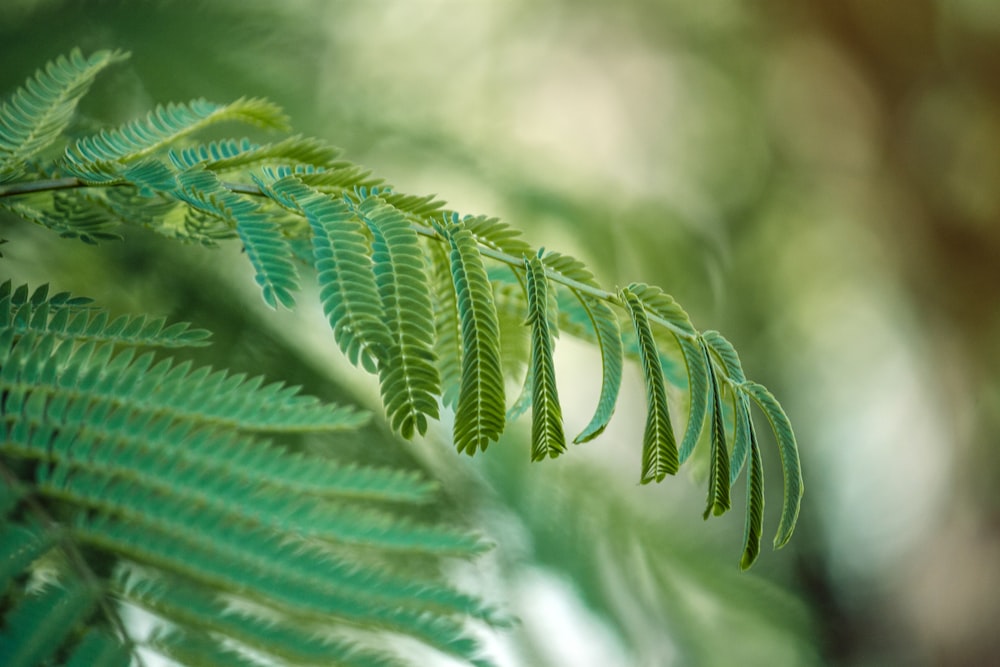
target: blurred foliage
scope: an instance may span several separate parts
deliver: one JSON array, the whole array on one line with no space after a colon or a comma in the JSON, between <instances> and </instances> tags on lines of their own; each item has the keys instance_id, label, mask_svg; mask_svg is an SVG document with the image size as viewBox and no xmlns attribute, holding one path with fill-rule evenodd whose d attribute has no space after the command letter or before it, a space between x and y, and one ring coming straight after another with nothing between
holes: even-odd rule
<instances>
[{"instance_id":1,"label":"blurred foliage","mask_svg":"<svg viewBox=\"0 0 1000 667\"><path fill-rule=\"evenodd\" d=\"M629 474L614 453L581 447L572 463L596 471L597 481L531 482L532 469L494 456L467 465L439 455L432 444L404 448L383 434L359 444L358 455L396 461L416 455L498 537L500 565L471 575L486 586L523 582L512 608L527 611L550 589L592 615L577 633L618 646L621 664L710 664L721 632L778 637L740 664L793 664L776 656L833 664L988 664L1000 649L990 621L998 615L1000 544L994 481L1000 469L1000 353L997 349L1000 215L1000 11L986 0L715 3L640 0L618 3L300 2L202 3L167 0L145 3L18 0L4 8L2 89L10 89L38 63L72 47L132 49L136 57L92 98L117 100L114 107L84 108L97 119L119 121L164 100L262 95L282 103L300 130L326 138L409 192L434 188L460 210L499 214L533 241L576 254L594 268L603 285L641 280L665 286L694 317L733 339L749 372L776 390L796 425L810 489L792 550L764 557L754 574L729 578L733 566L705 556L739 531L724 521L698 527L699 540L684 529L700 500L683 480L623 508L613 496ZM186 280L180 252L157 250L131 242L100 248L113 261L104 275L85 269L80 246L37 240L33 258L62 256L61 287L147 302L218 332L225 363L265 370L268 364L313 393L370 392L370 388L334 388L329 374L302 362L317 351L315 338L283 336L246 291L218 309ZM590 554L613 553L629 527L643 536L638 552L655 572L674 565L702 603L765 587L761 606L735 604L737 619L691 614L615 606L616 587L658 591L670 600L666 578L630 580L613 566L599 572ZM529 636L498 646L516 664L566 664L565 654L542 652ZM556 504L551 494L593 499L598 517L563 511L558 525L542 520ZM559 385L564 403L594 404L592 377ZM621 631L664 615L659 644ZM776 587L792 592L791 612L767 615ZM37 268L32 256L5 251L27 277ZM635 440L618 416L604 437ZM556 349L557 371L586 365ZM672 554L683 547L693 552L691 569L682 568ZM484 486L496 489L493 502L475 501ZM197 258L200 270L211 271L213 259ZM780 502L768 497L768 521Z\"/></svg>"}]
</instances>

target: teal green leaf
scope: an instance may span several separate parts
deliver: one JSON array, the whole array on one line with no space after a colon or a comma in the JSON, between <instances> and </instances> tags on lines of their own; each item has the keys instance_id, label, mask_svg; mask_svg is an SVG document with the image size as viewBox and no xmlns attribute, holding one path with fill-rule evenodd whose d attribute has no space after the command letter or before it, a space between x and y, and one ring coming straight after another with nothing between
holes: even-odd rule
<instances>
[{"instance_id":1,"label":"teal green leaf","mask_svg":"<svg viewBox=\"0 0 1000 667\"><path fill-rule=\"evenodd\" d=\"M521 232L496 218L483 216L464 216L461 223L470 232L477 242L489 248L505 253L509 256L519 258L533 253L531 246L521 238ZM458 216L454 213L452 220L456 220Z\"/></svg>"},{"instance_id":2,"label":"teal green leaf","mask_svg":"<svg viewBox=\"0 0 1000 667\"><path fill-rule=\"evenodd\" d=\"M107 633L92 628L81 639L66 662L64 667L128 667L131 663L131 657L125 645Z\"/></svg>"},{"instance_id":3,"label":"teal green leaf","mask_svg":"<svg viewBox=\"0 0 1000 667\"><path fill-rule=\"evenodd\" d=\"M686 313L674 299L659 288L641 283L631 283L628 288L643 304L647 313L658 318L668 325L674 332L691 337L696 336L697 332Z\"/></svg>"},{"instance_id":4,"label":"teal green leaf","mask_svg":"<svg viewBox=\"0 0 1000 667\"><path fill-rule=\"evenodd\" d=\"M680 346L686 367L688 380L688 391L690 404L687 423L679 454L679 460L682 464L688 459L699 441L706 417L712 389L710 384L709 371L710 366L706 362L705 353L700 344L694 340L675 334L675 338Z\"/></svg>"},{"instance_id":5,"label":"teal green leaf","mask_svg":"<svg viewBox=\"0 0 1000 667\"><path fill-rule=\"evenodd\" d=\"M117 226L117 221L98 210L84 208L68 211L72 215L67 217L45 206L34 205L24 200L16 201L0 201L0 209L5 210L23 219L54 231L64 238L76 238L88 244L95 245L100 241L118 240L122 237L110 230Z\"/></svg>"},{"instance_id":6,"label":"teal green leaf","mask_svg":"<svg viewBox=\"0 0 1000 667\"><path fill-rule=\"evenodd\" d=\"M723 336L718 332L713 330L709 330L702 333L702 338L712 352L714 352L722 362L728 377L735 384L740 384L746 380L739 357L733 345Z\"/></svg>"},{"instance_id":7,"label":"teal green leaf","mask_svg":"<svg viewBox=\"0 0 1000 667\"><path fill-rule=\"evenodd\" d=\"M785 545L791 537L798 517L803 491L803 483L797 445L790 422L777 400L765 387L753 381L749 381L741 385L764 413L768 420L778 445L781 460L784 486L784 497L778 531L774 539L774 547L779 548Z\"/></svg>"},{"instance_id":8,"label":"teal green leaf","mask_svg":"<svg viewBox=\"0 0 1000 667\"><path fill-rule=\"evenodd\" d=\"M759 554L761 545L764 509L763 467L761 454L753 424L747 406L743 411L749 443L749 460L747 484L746 517L745 523L744 548L740 564L741 569L746 570L753 564ZM743 404L747 403L744 397Z\"/></svg>"},{"instance_id":9,"label":"teal green leaf","mask_svg":"<svg viewBox=\"0 0 1000 667\"><path fill-rule=\"evenodd\" d=\"M738 384L734 394L734 410L735 414L734 441L730 465L730 485L734 484L740 474L749 454L752 422L750 412L749 399Z\"/></svg>"},{"instance_id":10,"label":"teal green leaf","mask_svg":"<svg viewBox=\"0 0 1000 667\"><path fill-rule=\"evenodd\" d=\"M441 400L443 405L450 408L456 408L458 400L462 369L462 344L457 299L452 281L449 253L445 245L434 243L429 248L432 265L432 281L435 330L435 353L437 358L443 392Z\"/></svg>"},{"instance_id":11,"label":"teal green leaf","mask_svg":"<svg viewBox=\"0 0 1000 667\"><path fill-rule=\"evenodd\" d=\"M112 346L87 342L77 347L50 334L39 336L31 332L10 345L13 331L5 328L1 342L8 341L8 349L0 349L0 382L5 390L16 392L30 385L49 419L69 419L76 411L84 411L89 419L98 420L113 412L116 419L127 419L131 414L168 415L179 420L191 420L221 427L260 431L333 431L357 428L368 416L345 407L333 408L312 397L298 395L298 389L275 383L265 385L261 376L247 380L244 374L230 374L203 366L192 372L190 361L175 365L169 358L154 364L152 352L136 357L132 348L114 354ZM15 412L14 401L8 400L7 411ZM87 395L87 401L72 401L78 395Z\"/></svg>"},{"instance_id":12,"label":"teal green leaf","mask_svg":"<svg viewBox=\"0 0 1000 667\"><path fill-rule=\"evenodd\" d=\"M596 334L602 360L602 383L597 407L590 421L580 434L574 440L575 444L586 442L602 434L614 413L622 380L623 366L623 348L620 329L616 315L605 302L575 292L590 318Z\"/></svg>"},{"instance_id":13,"label":"teal green leaf","mask_svg":"<svg viewBox=\"0 0 1000 667\"><path fill-rule=\"evenodd\" d=\"M67 583L63 585L48 585L39 591L28 594L17 606L7 612L0 630L0 663L6 667L34 667L48 662L68 635L76 631L89 613L96 601L96 592L78 584Z\"/></svg>"},{"instance_id":14,"label":"teal green leaf","mask_svg":"<svg viewBox=\"0 0 1000 667\"><path fill-rule=\"evenodd\" d=\"M270 217L263 212L257 204L227 189L212 172L200 169L193 169L177 175L178 188L175 195L195 209L218 217L231 223L235 228L256 271L255 280L261 288L265 302L275 309L279 303L290 309L294 304L293 293L299 289L298 276L293 260L292 249Z\"/></svg>"},{"instance_id":15,"label":"teal green leaf","mask_svg":"<svg viewBox=\"0 0 1000 667\"><path fill-rule=\"evenodd\" d=\"M616 314L605 302L584 293L577 289L570 290L579 301L593 330L602 358L602 383L597 408L589 423L573 441L578 444L592 440L605 430L614 412L622 379L624 354L620 328ZM593 275L582 262L568 255L550 252L543 259L546 267L564 277L590 287L599 288Z\"/></svg>"},{"instance_id":16,"label":"teal green leaf","mask_svg":"<svg viewBox=\"0 0 1000 667\"><path fill-rule=\"evenodd\" d=\"M641 483L660 481L668 474L675 474L679 466L678 452L667 405L665 382L654 337L642 302L629 288L621 289L619 296L630 315L638 341L647 399L647 420L644 432Z\"/></svg>"},{"instance_id":17,"label":"teal green leaf","mask_svg":"<svg viewBox=\"0 0 1000 667\"><path fill-rule=\"evenodd\" d=\"M403 194L391 191L379 192L381 198L398 210L406 213L418 219L428 218L439 213L445 202L437 199L436 195L413 195Z\"/></svg>"},{"instance_id":18,"label":"teal green leaf","mask_svg":"<svg viewBox=\"0 0 1000 667\"><path fill-rule=\"evenodd\" d=\"M270 184L259 180L265 192L281 204L301 212L307 219L312 231L313 252L320 288L320 299L338 345L352 364L362 366L371 372L376 370L375 360L392 344L389 327L385 324L371 256L371 251L364 224L341 198L332 198L309 187L296 177L289 176Z\"/></svg>"},{"instance_id":19,"label":"teal green leaf","mask_svg":"<svg viewBox=\"0 0 1000 667\"><path fill-rule=\"evenodd\" d=\"M27 569L32 562L46 552L56 543L57 537L52 531L45 531L40 526L26 525L19 525L5 521L0 524L0 599L4 595L9 585L13 579Z\"/></svg>"},{"instance_id":20,"label":"teal green leaf","mask_svg":"<svg viewBox=\"0 0 1000 667\"><path fill-rule=\"evenodd\" d=\"M356 188L366 187L371 188L384 184L384 180L373 175L370 170L354 163L343 161L322 171L296 174L305 184L321 192L338 195ZM279 172L279 175L283 177L291 174Z\"/></svg>"},{"instance_id":21,"label":"teal green leaf","mask_svg":"<svg viewBox=\"0 0 1000 667\"><path fill-rule=\"evenodd\" d=\"M498 318L491 285L475 238L462 222L446 222L438 227L438 232L449 242L451 269L461 323L462 347L462 381L455 415L454 440L458 451L473 454L478 450L484 450L490 442L498 439L505 426L505 388L500 352L500 336Z\"/></svg>"},{"instance_id":22,"label":"teal green leaf","mask_svg":"<svg viewBox=\"0 0 1000 667\"><path fill-rule=\"evenodd\" d=\"M531 326L531 362L530 366L532 394L532 442L531 459L536 462L548 456L554 458L565 451L566 446L556 382L553 355L553 343L550 328L548 309L549 300L547 292L548 281L542 261L536 256L524 258L528 306L527 324Z\"/></svg>"},{"instance_id":23,"label":"teal green leaf","mask_svg":"<svg viewBox=\"0 0 1000 667\"><path fill-rule=\"evenodd\" d=\"M87 164L111 163L132 161L149 155L168 146L179 139L218 122L237 121L264 128L287 129L287 118L279 107L265 100L257 98L241 98L229 104L217 104L199 98L186 104L172 104L157 107L144 118L132 121L118 128L80 139L66 150L65 161L85 169Z\"/></svg>"},{"instance_id":24,"label":"teal green leaf","mask_svg":"<svg viewBox=\"0 0 1000 667\"><path fill-rule=\"evenodd\" d=\"M223 636L232 638L250 648L291 664L334 664L346 667L397 667L400 663L389 654L362 648L353 643L337 638L319 636L308 626L281 617L266 620L246 612L240 612L202 587L194 586L180 578L161 575L154 579L132 579L119 587L118 594L132 603L182 626L197 627Z\"/></svg>"},{"instance_id":25,"label":"teal green leaf","mask_svg":"<svg viewBox=\"0 0 1000 667\"><path fill-rule=\"evenodd\" d=\"M164 630L160 628L155 629L145 643L154 653L169 659L172 664L185 665L224 665L228 667L260 667L260 661L242 653L231 644L221 642L194 628Z\"/></svg>"},{"instance_id":26,"label":"teal green leaf","mask_svg":"<svg viewBox=\"0 0 1000 667\"><path fill-rule=\"evenodd\" d=\"M133 317L125 315L110 319L106 312L63 305L44 299L48 287L44 285L35 292L44 296L42 301L33 300L15 304L10 294L0 297L0 327L13 329L16 333L23 335L29 332L54 334L59 337L78 341L111 342L122 345L171 347L199 346L208 344L209 331L193 329L186 323L177 323L165 327L165 318Z\"/></svg>"},{"instance_id":27,"label":"teal green leaf","mask_svg":"<svg viewBox=\"0 0 1000 667\"><path fill-rule=\"evenodd\" d=\"M706 520L711 513L717 516L724 514L731 506L730 493L730 466L722 399L722 391L715 371L711 366L710 353L707 345L703 341L702 345L704 357L710 368L711 398L713 409L711 419L711 441L708 496L707 506L703 516Z\"/></svg>"},{"instance_id":28,"label":"teal green leaf","mask_svg":"<svg viewBox=\"0 0 1000 667\"><path fill-rule=\"evenodd\" d=\"M368 224L373 236L373 264L384 320L388 326L392 343L385 348L378 367L381 393L391 427L405 438L426 432L428 417L438 419L438 398L441 388L433 346L435 330L427 267L417 234L403 215L378 197L369 197L356 207L356 211Z\"/></svg>"},{"instance_id":29,"label":"teal green leaf","mask_svg":"<svg viewBox=\"0 0 1000 667\"><path fill-rule=\"evenodd\" d=\"M87 92L96 75L108 65L125 60L129 55L120 51L98 51L85 58L77 48L67 56L61 56L40 70L0 106L0 174L15 172L25 161L52 144L67 127L79 101Z\"/></svg>"},{"instance_id":30,"label":"teal green leaf","mask_svg":"<svg viewBox=\"0 0 1000 667\"><path fill-rule=\"evenodd\" d=\"M216 172L223 172L239 169L243 171L265 165L304 166L327 168L337 166L341 150L316 139L296 135L279 141L262 145L254 143L247 139L225 139L182 149L172 148L169 153L169 159L176 168L182 171L199 165Z\"/></svg>"}]
</instances>

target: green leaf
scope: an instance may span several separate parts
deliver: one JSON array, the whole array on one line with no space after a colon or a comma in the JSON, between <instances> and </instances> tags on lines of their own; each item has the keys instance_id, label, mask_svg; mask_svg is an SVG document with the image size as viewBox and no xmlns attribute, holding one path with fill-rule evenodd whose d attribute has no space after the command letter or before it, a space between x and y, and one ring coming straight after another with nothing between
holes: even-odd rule
<instances>
[{"instance_id":1,"label":"green leaf","mask_svg":"<svg viewBox=\"0 0 1000 667\"><path fill-rule=\"evenodd\" d=\"M709 514L722 515L731 507L730 494L730 483L729 456L723 410L721 387L715 372L711 365L710 355L707 344L702 341L703 355L710 368L711 398L713 408L711 420L711 442L708 499L704 516L707 520Z\"/></svg>"},{"instance_id":2,"label":"green leaf","mask_svg":"<svg viewBox=\"0 0 1000 667\"><path fill-rule=\"evenodd\" d=\"M774 539L774 547L779 548L785 545L791 537L799 513L803 491L803 483L797 445L790 422L777 400L764 386L752 381L748 381L741 386L764 413L768 420L777 442L782 465L784 488L784 496L780 521L777 533Z\"/></svg>"},{"instance_id":3,"label":"green leaf","mask_svg":"<svg viewBox=\"0 0 1000 667\"><path fill-rule=\"evenodd\" d=\"M478 242L487 247L507 254L513 257L520 257L531 254L534 252L529 244L520 238L521 232L496 218L481 216L466 216L461 220L464 226ZM452 219L458 219L456 214Z\"/></svg>"},{"instance_id":4,"label":"green leaf","mask_svg":"<svg viewBox=\"0 0 1000 667\"><path fill-rule=\"evenodd\" d=\"M64 585L49 585L40 591L28 594L19 604L7 613L0 631L0 663L6 667L34 667L46 663L58 650L65 639L77 630L94 605L97 594L81 585L68 583Z\"/></svg>"},{"instance_id":5,"label":"green leaf","mask_svg":"<svg viewBox=\"0 0 1000 667\"><path fill-rule=\"evenodd\" d=\"M432 280L435 333L434 351L437 358L443 392L441 400L443 405L454 409L457 405L462 373L462 344L457 299L451 278L451 267L448 249L442 244L434 243L429 249L432 265Z\"/></svg>"},{"instance_id":6,"label":"green leaf","mask_svg":"<svg viewBox=\"0 0 1000 667\"><path fill-rule=\"evenodd\" d=\"M624 352L618 318L612 309L604 302L571 287L572 292L583 308L600 350L602 359L602 385L597 407L591 421L573 441L578 444L592 440L605 430L614 412L622 380ZM568 255L550 252L542 259L547 267L564 277L590 287L599 288L593 275L582 262Z\"/></svg>"},{"instance_id":7,"label":"green leaf","mask_svg":"<svg viewBox=\"0 0 1000 667\"><path fill-rule=\"evenodd\" d=\"M392 342L384 350L378 366L381 393L391 427L405 438L413 437L414 431L422 435L426 432L428 417L439 418L437 398L441 391L440 378L435 364L433 311L424 256L416 233L402 214L379 198L371 197L361 202L356 211L368 224L373 236L373 264L384 320L388 326Z\"/></svg>"},{"instance_id":8,"label":"green leaf","mask_svg":"<svg viewBox=\"0 0 1000 667\"><path fill-rule=\"evenodd\" d=\"M376 370L376 360L392 343L390 332L385 322L372 262L371 251L364 224L341 197L334 199L307 186L295 176L288 176L273 182L257 179L263 191L282 205L304 214L312 231L313 254L320 287L320 299L338 345L352 364L362 366L371 372Z\"/></svg>"},{"instance_id":9,"label":"green leaf","mask_svg":"<svg viewBox=\"0 0 1000 667\"><path fill-rule=\"evenodd\" d=\"M6 592L12 580L26 570L31 563L54 545L57 537L50 531L43 530L40 526L30 525L19 525L11 522L3 521L0 525L0 600Z\"/></svg>"},{"instance_id":10,"label":"green leaf","mask_svg":"<svg viewBox=\"0 0 1000 667\"><path fill-rule=\"evenodd\" d=\"M500 338L498 318L492 290L475 238L462 221L446 221L438 227L438 231L449 243L452 278L455 289L460 319L463 348L462 361L462 381L455 415L454 440L458 451L473 454L478 450L484 450L491 441L498 440L505 426L505 401L504 380L500 352Z\"/></svg>"},{"instance_id":11,"label":"green leaf","mask_svg":"<svg viewBox=\"0 0 1000 667\"><path fill-rule=\"evenodd\" d=\"M297 272L292 260L293 254L291 248L272 219L262 211L257 204L225 188L213 173L200 169L194 169L178 174L176 196L196 209L230 222L235 228L256 271L255 280L261 288L265 302L273 308L280 304L288 308L294 305L293 293L299 289Z\"/></svg>"},{"instance_id":12,"label":"green leaf","mask_svg":"<svg viewBox=\"0 0 1000 667\"><path fill-rule=\"evenodd\" d=\"M81 639L66 662L66 667L128 667L131 662L131 657L127 648L120 641L106 633L92 628Z\"/></svg>"},{"instance_id":13,"label":"green leaf","mask_svg":"<svg viewBox=\"0 0 1000 667\"><path fill-rule=\"evenodd\" d=\"M688 391L690 404L687 424L679 453L679 460L682 464L688 459L698 443L703 429L712 390L709 375L710 364L706 363L706 357L701 345L696 341L686 337L675 334L675 338L680 346L687 371L688 381Z\"/></svg>"},{"instance_id":14,"label":"green leaf","mask_svg":"<svg viewBox=\"0 0 1000 667\"><path fill-rule=\"evenodd\" d=\"M531 327L532 444L531 459L536 462L548 456L553 458L564 452L566 447L562 421L561 407L558 398L553 357L553 345L547 308L549 301L547 293L548 281L542 261L536 256L524 257L528 306L527 324Z\"/></svg>"},{"instance_id":15,"label":"green leaf","mask_svg":"<svg viewBox=\"0 0 1000 667\"><path fill-rule=\"evenodd\" d=\"M734 398L735 425L734 430L734 444L730 464L730 485L734 484L741 472L750 451L751 437L750 431L752 424L750 413L749 399L738 384Z\"/></svg>"},{"instance_id":16,"label":"green leaf","mask_svg":"<svg viewBox=\"0 0 1000 667\"><path fill-rule=\"evenodd\" d=\"M627 289L642 302L647 313L664 321L674 332L691 337L696 336L697 332L686 313L674 299L659 288L641 283L631 283Z\"/></svg>"},{"instance_id":17,"label":"green leaf","mask_svg":"<svg viewBox=\"0 0 1000 667\"><path fill-rule=\"evenodd\" d=\"M764 510L763 469L762 459L754 427L746 403L746 399L742 397L742 403L745 407L738 415L742 414L745 421L748 434L749 446L749 464L748 469L746 511L744 542L744 548L740 563L741 569L746 570L751 566L759 555L761 543Z\"/></svg>"},{"instance_id":18,"label":"green leaf","mask_svg":"<svg viewBox=\"0 0 1000 667\"><path fill-rule=\"evenodd\" d=\"M132 121L118 128L80 139L67 149L64 159L69 165L76 165L85 170L88 164L112 163L133 161L167 147L181 138L213 124L224 121L237 121L265 128L287 129L287 118L279 107L265 100L257 98L241 98L229 104L219 104L197 99L185 104L172 104L157 107L144 118Z\"/></svg>"},{"instance_id":19,"label":"green leaf","mask_svg":"<svg viewBox=\"0 0 1000 667\"><path fill-rule=\"evenodd\" d=\"M679 466L678 452L669 414L666 397L665 382L657 348L642 301L628 287L620 291L619 296L630 315L638 341L646 392L648 414L644 433L642 470L640 482L644 484L654 480L659 482L668 474L675 474Z\"/></svg>"},{"instance_id":20,"label":"green leaf","mask_svg":"<svg viewBox=\"0 0 1000 667\"><path fill-rule=\"evenodd\" d=\"M622 380L623 368L623 348L620 329L616 315L605 302L584 295L574 290L590 319L596 335L602 359L602 381L600 395L595 412L590 421L574 440L575 443L582 443L593 439L604 431L614 413Z\"/></svg>"},{"instance_id":21,"label":"green leaf","mask_svg":"<svg viewBox=\"0 0 1000 667\"><path fill-rule=\"evenodd\" d=\"M26 301L17 306L9 295L0 297L0 328L9 328L21 335L31 332L52 334L59 337L76 341L110 342L121 345L140 346L157 346L170 348L207 345L210 332L199 329L191 329L188 323L176 323L165 327L165 319L142 316L132 317L125 315L111 320L106 312L61 305L53 300L44 300L38 303Z\"/></svg>"},{"instance_id":22,"label":"green leaf","mask_svg":"<svg viewBox=\"0 0 1000 667\"><path fill-rule=\"evenodd\" d=\"M735 384L740 384L746 380L738 354L732 344L718 332L710 329L702 334L702 338L712 352L716 354L722 362L729 378Z\"/></svg>"},{"instance_id":23,"label":"green leaf","mask_svg":"<svg viewBox=\"0 0 1000 667\"><path fill-rule=\"evenodd\" d=\"M351 642L332 637L319 635L310 626L282 617L266 620L247 612L240 612L202 587L192 585L183 579L161 574L155 578L134 578L118 588L118 594L130 602L172 621L182 627L196 627L233 639L250 648L291 664L334 664L346 667L398 667L399 661L382 652L363 649Z\"/></svg>"},{"instance_id":24,"label":"green leaf","mask_svg":"<svg viewBox=\"0 0 1000 667\"><path fill-rule=\"evenodd\" d=\"M341 164L336 160L342 151L317 139L296 135L277 142L262 145L256 144L247 139L227 139L187 148L170 150L169 159L177 169L182 171L198 165L217 172L240 170L244 172L252 168L266 165L305 166L328 168Z\"/></svg>"},{"instance_id":25,"label":"green leaf","mask_svg":"<svg viewBox=\"0 0 1000 667\"><path fill-rule=\"evenodd\" d=\"M0 106L0 173L14 173L27 160L53 143L68 125L79 101L87 92L97 74L108 65L125 60L129 55L120 51L98 51L85 58L77 48L67 56L61 56L40 70ZM6 180L0 175L0 181Z\"/></svg>"}]
</instances>

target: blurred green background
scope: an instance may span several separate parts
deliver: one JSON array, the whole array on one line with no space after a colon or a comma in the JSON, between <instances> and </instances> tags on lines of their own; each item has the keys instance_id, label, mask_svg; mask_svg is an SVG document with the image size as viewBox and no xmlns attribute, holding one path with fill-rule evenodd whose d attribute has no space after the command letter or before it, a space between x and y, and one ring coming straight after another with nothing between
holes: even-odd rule
<instances>
[{"instance_id":1,"label":"blurred green background","mask_svg":"<svg viewBox=\"0 0 1000 667\"><path fill-rule=\"evenodd\" d=\"M681 0L527 2L523 0L328 2L301 0L239 2L6 0L0 12L1 91L14 89L40 65L73 47L129 49L134 58L103 77L82 106L84 122L123 122L160 102L262 95L286 107L297 130L327 139L407 193L435 192L463 212L499 215L538 245L579 256L607 287L638 280L660 285L685 305L699 329L719 329L738 347L749 376L771 387L792 419L801 449L807 489L797 534L783 551L766 550L750 574L738 573L743 508L703 524L701 480L684 473L657 488L637 486L643 409L641 379L633 372L612 425L603 437L555 461L529 466L524 426L471 462L449 452L446 428L421 443L398 443L377 425L338 448L359 460L421 467L444 481L448 511L486 532L499 548L479 562L455 565L455 576L511 608L524 622L513 633L482 633L499 664L505 666L813 665L987 665L1000 654L1000 497L995 488L1000 460L1000 3L986 0L688 2ZM4 273L90 295L116 309L169 314L217 332L208 361L289 379L326 398L370 402L374 391L338 360L317 308L276 314L263 310L243 262L222 273L239 251L176 247L136 232L124 243L90 249L3 217ZM570 432L589 419L599 383L597 353L564 337L558 344L559 387ZM777 457L765 456L769 531L781 500Z\"/></svg>"}]
</instances>

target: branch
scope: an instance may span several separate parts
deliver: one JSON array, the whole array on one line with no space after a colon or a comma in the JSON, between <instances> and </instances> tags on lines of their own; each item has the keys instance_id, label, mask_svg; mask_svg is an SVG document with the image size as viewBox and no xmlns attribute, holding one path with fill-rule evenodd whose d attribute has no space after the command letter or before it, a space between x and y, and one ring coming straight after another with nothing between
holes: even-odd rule
<instances>
[{"instance_id":1,"label":"branch","mask_svg":"<svg viewBox=\"0 0 1000 667\"><path fill-rule=\"evenodd\" d=\"M95 185L87 183L76 177L65 177L27 182L18 182L0 186L0 199L12 196L51 191L97 187L129 186L127 182L121 182ZM546 268L544 273L548 279L577 291L608 302L620 307L621 304L616 294L581 283ZM481 254L492 259L509 265L518 269L523 269L523 258L519 258L480 244ZM224 182L223 186L235 193L258 197L266 196L256 185ZM692 341L697 340L697 336L693 336L667 321L650 313L648 319L668 329L677 336ZM442 242L446 241L434 230L422 225L415 224L411 227L420 235Z\"/></svg>"}]
</instances>

